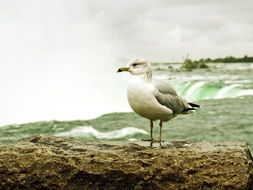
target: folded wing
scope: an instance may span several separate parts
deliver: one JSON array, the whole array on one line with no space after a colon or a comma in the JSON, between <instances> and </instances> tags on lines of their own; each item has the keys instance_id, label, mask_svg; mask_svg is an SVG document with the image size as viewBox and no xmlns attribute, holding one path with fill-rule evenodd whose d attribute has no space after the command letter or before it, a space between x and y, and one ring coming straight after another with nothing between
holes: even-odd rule
<instances>
[{"instance_id":1,"label":"folded wing","mask_svg":"<svg viewBox=\"0 0 253 190\"><path fill-rule=\"evenodd\" d=\"M155 87L158 90L155 92L155 96L157 100L161 105L165 106L173 111L173 114L183 114L195 109L195 107L199 107L199 105L193 103L189 103L177 94L176 90L169 84L167 82L160 80L154 80L153 83Z\"/></svg>"}]
</instances>

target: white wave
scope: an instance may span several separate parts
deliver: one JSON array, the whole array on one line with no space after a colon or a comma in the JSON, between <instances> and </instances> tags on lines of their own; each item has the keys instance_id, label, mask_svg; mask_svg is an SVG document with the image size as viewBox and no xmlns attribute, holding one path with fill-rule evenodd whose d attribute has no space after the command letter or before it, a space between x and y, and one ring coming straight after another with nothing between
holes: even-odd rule
<instances>
[{"instance_id":1,"label":"white wave","mask_svg":"<svg viewBox=\"0 0 253 190\"><path fill-rule=\"evenodd\" d=\"M251 80L246 79L244 80L240 79L242 80L225 80L224 83L227 84L244 84L251 83Z\"/></svg>"},{"instance_id":2,"label":"white wave","mask_svg":"<svg viewBox=\"0 0 253 190\"><path fill-rule=\"evenodd\" d=\"M187 89L186 93L183 95L184 97L190 99L188 98L192 98L192 95L197 91L195 90L199 89L207 83L203 81L199 81L197 82L191 86L190 85L189 89Z\"/></svg>"},{"instance_id":3,"label":"white wave","mask_svg":"<svg viewBox=\"0 0 253 190\"><path fill-rule=\"evenodd\" d=\"M80 126L78 127L66 132L62 132L54 135L56 136L60 136L77 137L94 137L98 139L116 139L123 138L128 136L132 136L136 134L149 134L144 130L140 129L131 127L128 127L117 130L105 132L100 132L91 126Z\"/></svg>"},{"instance_id":4,"label":"white wave","mask_svg":"<svg viewBox=\"0 0 253 190\"><path fill-rule=\"evenodd\" d=\"M233 85L225 86L219 90L217 94L215 95L214 99L218 99L230 97L234 97L228 93L233 89L237 88L241 85L237 84L231 84Z\"/></svg>"},{"instance_id":5,"label":"white wave","mask_svg":"<svg viewBox=\"0 0 253 190\"><path fill-rule=\"evenodd\" d=\"M240 91L236 94L236 97L245 96L253 95L253 89L244 89Z\"/></svg>"}]
</instances>

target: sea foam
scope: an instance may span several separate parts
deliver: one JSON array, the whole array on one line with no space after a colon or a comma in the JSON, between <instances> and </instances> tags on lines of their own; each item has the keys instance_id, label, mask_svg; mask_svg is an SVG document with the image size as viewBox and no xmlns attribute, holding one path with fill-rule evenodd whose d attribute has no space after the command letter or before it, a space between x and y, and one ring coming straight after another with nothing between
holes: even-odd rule
<instances>
[{"instance_id":1,"label":"sea foam","mask_svg":"<svg viewBox=\"0 0 253 190\"><path fill-rule=\"evenodd\" d=\"M122 128L122 129L104 132L101 132L95 129L94 127L90 126L80 126L68 131L55 134L55 136L59 136L76 137L94 137L98 139L118 139L123 138L128 136L132 136L138 134L144 134L144 135L148 134L145 130L131 127Z\"/></svg>"}]
</instances>

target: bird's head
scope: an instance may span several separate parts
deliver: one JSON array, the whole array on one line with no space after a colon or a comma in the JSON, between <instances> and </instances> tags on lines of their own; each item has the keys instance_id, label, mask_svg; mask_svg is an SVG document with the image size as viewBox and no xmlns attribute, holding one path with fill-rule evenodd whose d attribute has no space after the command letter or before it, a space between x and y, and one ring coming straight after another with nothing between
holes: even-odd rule
<instances>
[{"instance_id":1,"label":"bird's head","mask_svg":"<svg viewBox=\"0 0 253 190\"><path fill-rule=\"evenodd\" d=\"M126 71L132 74L132 75L136 75L143 76L148 78L152 78L152 69L151 65L147 60L140 58L136 59L134 59L128 63L126 67L123 67L119 68L117 72L122 72Z\"/></svg>"}]
</instances>

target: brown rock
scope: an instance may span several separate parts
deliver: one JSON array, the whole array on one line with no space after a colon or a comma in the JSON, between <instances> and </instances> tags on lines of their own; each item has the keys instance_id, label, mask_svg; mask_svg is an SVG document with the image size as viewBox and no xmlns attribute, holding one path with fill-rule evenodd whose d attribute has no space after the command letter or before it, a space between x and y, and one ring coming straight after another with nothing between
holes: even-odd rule
<instances>
[{"instance_id":1,"label":"brown rock","mask_svg":"<svg viewBox=\"0 0 253 190\"><path fill-rule=\"evenodd\" d=\"M235 144L229 143L221 144L199 143L192 144L185 142L174 142L170 144L166 144L162 147L149 147L148 144L141 142L136 143L120 142L114 142L80 141L68 138L62 138L50 136L40 135L21 140L15 144L4 145L0 145L0 189L110 189L184 189L237 189L239 190L252 188L252 158L246 144Z\"/></svg>"}]
</instances>

